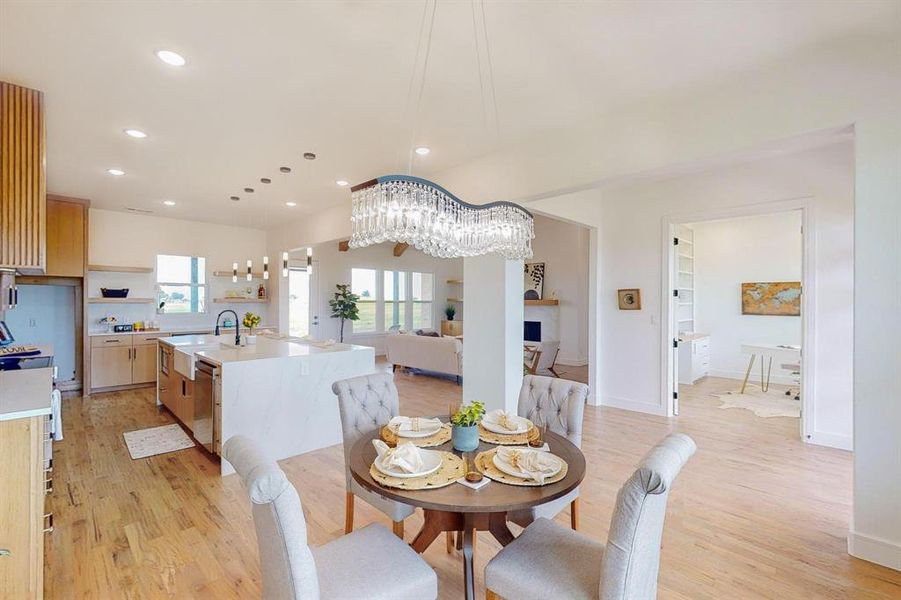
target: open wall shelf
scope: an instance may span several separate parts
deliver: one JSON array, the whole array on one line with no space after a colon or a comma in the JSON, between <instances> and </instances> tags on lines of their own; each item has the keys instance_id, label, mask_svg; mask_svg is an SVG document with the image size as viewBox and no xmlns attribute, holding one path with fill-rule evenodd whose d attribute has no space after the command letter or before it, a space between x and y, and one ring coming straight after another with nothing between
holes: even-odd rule
<instances>
[{"instance_id":1,"label":"open wall shelf","mask_svg":"<svg viewBox=\"0 0 901 600\"><path fill-rule=\"evenodd\" d=\"M149 273L153 272L153 267L122 266L106 265L98 265L92 264L87 266L89 271L102 272L136 273Z\"/></svg>"}]
</instances>

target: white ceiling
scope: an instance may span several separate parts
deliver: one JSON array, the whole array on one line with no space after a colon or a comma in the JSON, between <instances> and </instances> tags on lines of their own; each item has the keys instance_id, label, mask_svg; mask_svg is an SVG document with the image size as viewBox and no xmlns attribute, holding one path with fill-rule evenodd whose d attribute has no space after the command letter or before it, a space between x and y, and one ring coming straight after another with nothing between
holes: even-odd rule
<instances>
[{"instance_id":1,"label":"white ceiling","mask_svg":"<svg viewBox=\"0 0 901 600\"><path fill-rule=\"evenodd\" d=\"M545 131L568 127L622 105L662 94L671 94L830 40L878 30L894 17L894 2L486 2L485 7L499 118L494 128L487 77L480 84L473 20L481 27L481 3L442 1L438 5L420 116L413 136L416 93L408 94L423 12L423 2L64 2L0 1L0 78L46 92L49 191L92 199L93 206L120 210L130 207L152 210L157 215L260 227L268 227L347 200L350 192L333 184L337 178L357 183L379 175L406 171L411 144L431 146L432 154L414 161L413 174L429 175ZM185 68L172 68L155 59L157 49L173 49L188 58ZM122 134L123 128L142 128L150 137L137 141ZM104 173L112 166L128 173L119 179ZM300 158L305 150L320 157L311 163ZM287 178L278 171L283 164L295 170ZM480 88L488 94L487 123ZM264 187L259 178L270 177L274 183ZM165 199L176 200L176 207L162 206ZM297 201L297 208L284 207L287 200ZM485 44L479 46L485 69Z\"/></svg>"}]
</instances>

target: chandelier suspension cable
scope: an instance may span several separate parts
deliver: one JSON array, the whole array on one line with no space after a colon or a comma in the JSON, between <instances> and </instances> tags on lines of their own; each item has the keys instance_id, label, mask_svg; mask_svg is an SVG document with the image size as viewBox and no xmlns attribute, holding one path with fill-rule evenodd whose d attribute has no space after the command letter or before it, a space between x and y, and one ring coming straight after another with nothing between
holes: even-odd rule
<instances>
[{"instance_id":1,"label":"chandelier suspension cable","mask_svg":"<svg viewBox=\"0 0 901 600\"><path fill-rule=\"evenodd\" d=\"M476 16L475 0L471 0L471 10L473 29L474 43L476 55L477 68L480 91L480 101L483 123L483 127L487 127L488 123L486 103L484 86L479 38Z\"/></svg>"},{"instance_id":2,"label":"chandelier suspension cable","mask_svg":"<svg viewBox=\"0 0 901 600\"><path fill-rule=\"evenodd\" d=\"M494 117L496 141L499 141L500 135L499 113L498 108L493 69L493 64L491 58L490 46L484 0L480 0L485 44L485 52L487 60L487 68L493 108L494 110Z\"/></svg>"},{"instance_id":3,"label":"chandelier suspension cable","mask_svg":"<svg viewBox=\"0 0 901 600\"><path fill-rule=\"evenodd\" d=\"M415 112L413 116L411 129L410 142L408 150L408 163L407 173L412 176L412 170L414 150L420 117L422 100L428 67L432 39L438 0L433 0L431 16L427 36L425 40L425 51L422 69L417 96ZM418 64L420 51L420 47L423 41L424 28L428 5L428 0L426 0L426 7L423 13L423 20L421 24L420 37L417 47L416 55L408 93L409 98L411 94Z\"/></svg>"}]
</instances>

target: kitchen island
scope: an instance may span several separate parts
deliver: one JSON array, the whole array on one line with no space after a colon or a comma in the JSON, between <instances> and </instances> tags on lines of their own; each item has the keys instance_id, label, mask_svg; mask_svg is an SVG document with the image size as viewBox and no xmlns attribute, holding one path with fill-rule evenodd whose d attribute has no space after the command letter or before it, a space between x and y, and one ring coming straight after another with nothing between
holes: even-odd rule
<instances>
[{"instance_id":1,"label":"kitchen island","mask_svg":"<svg viewBox=\"0 0 901 600\"><path fill-rule=\"evenodd\" d=\"M234 333L227 332L220 336L206 335L169 337L159 339L158 404L165 404L192 433L196 442L218 456L223 442L235 435L245 435L258 442L271 457L278 460L339 443L343 441L337 399L330 389L334 381L374 372L374 348L348 344L321 345L258 335L255 345L235 346ZM221 461L221 474L226 475L234 471L228 461Z\"/></svg>"}]
</instances>

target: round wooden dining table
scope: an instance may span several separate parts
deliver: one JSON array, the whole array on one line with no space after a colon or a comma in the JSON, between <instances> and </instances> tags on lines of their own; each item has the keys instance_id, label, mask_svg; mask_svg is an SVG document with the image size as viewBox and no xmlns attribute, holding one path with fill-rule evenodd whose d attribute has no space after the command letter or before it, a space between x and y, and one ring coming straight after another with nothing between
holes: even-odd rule
<instances>
[{"instance_id":1,"label":"round wooden dining table","mask_svg":"<svg viewBox=\"0 0 901 600\"><path fill-rule=\"evenodd\" d=\"M455 482L443 488L424 490L404 490L382 486L371 477L370 468L376 457L376 451L371 442L379 436L378 428L359 439L351 449L350 467L353 478L362 486L382 496L404 504L422 508L424 512L424 524L411 543L413 549L422 554L442 532L463 532L462 546L465 596L467 600L474 600L473 553L473 532L477 530L490 532L501 545L505 546L515 539L507 524L507 512L531 508L565 496L579 485L585 475L585 460L581 450L564 437L549 431L544 435L550 451L568 463L567 475L561 481L541 486L516 486L494 481L476 490ZM473 458L480 452L496 448L494 444L481 442L478 449L465 455ZM461 456L465 453L454 450L450 441L441 446L428 449L450 451Z\"/></svg>"}]
</instances>

